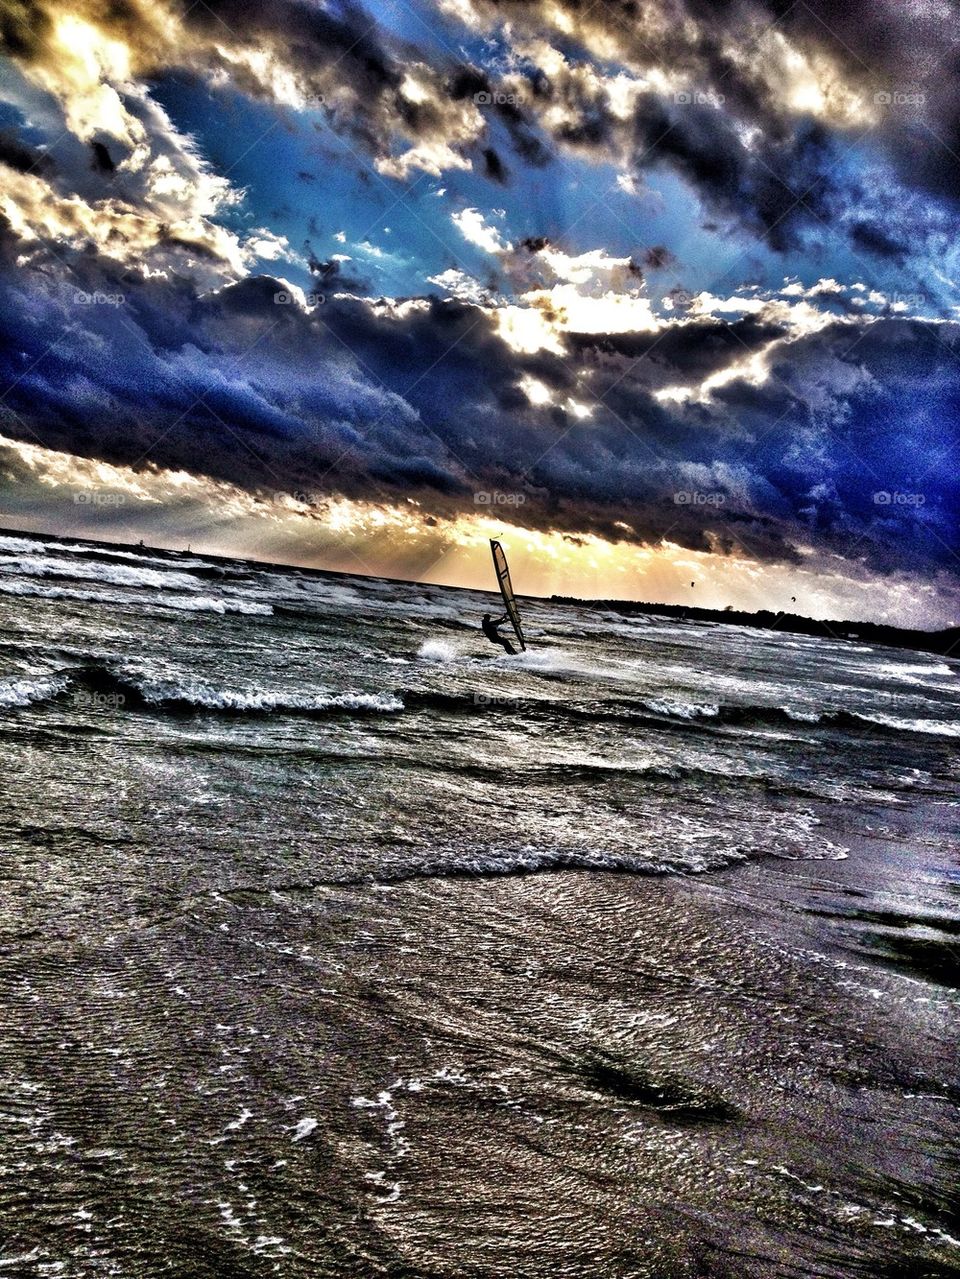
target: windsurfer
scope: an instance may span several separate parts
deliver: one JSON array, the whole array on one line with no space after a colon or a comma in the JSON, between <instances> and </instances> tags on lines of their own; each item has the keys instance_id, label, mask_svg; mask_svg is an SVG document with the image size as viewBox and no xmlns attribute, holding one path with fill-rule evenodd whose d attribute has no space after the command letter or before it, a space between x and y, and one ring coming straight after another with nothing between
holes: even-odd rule
<instances>
[{"instance_id":1,"label":"windsurfer","mask_svg":"<svg viewBox=\"0 0 960 1279\"><path fill-rule=\"evenodd\" d=\"M486 636L492 643L501 645L507 654L515 655L516 651L508 639L499 634L498 627L509 620L509 615L505 614L497 619L492 618L491 614L485 613L481 624L481 628Z\"/></svg>"}]
</instances>

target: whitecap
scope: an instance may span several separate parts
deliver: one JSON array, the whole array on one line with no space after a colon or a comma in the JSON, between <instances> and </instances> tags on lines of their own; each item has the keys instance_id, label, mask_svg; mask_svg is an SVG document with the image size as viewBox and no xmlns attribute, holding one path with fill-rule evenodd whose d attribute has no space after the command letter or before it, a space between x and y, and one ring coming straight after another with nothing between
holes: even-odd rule
<instances>
[{"instance_id":1,"label":"whitecap","mask_svg":"<svg viewBox=\"0 0 960 1279\"><path fill-rule=\"evenodd\" d=\"M271 605L235 599L224 599L212 596L185 595L174 592L160 592L148 595L134 592L124 594L83 587L49 586L28 579L23 581L0 581L0 594L22 597L69 600L84 603L99 603L125 606L142 605L179 611L266 616L273 614Z\"/></svg>"},{"instance_id":2,"label":"whitecap","mask_svg":"<svg viewBox=\"0 0 960 1279\"><path fill-rule=\"evenodd\" d=\"M656 714L665 715L690 720L701 718L714 718L720 713L720 706L715 703L694 704L669 699L653 698L644 700L641 704L648 710Z\"/></svg>"},{"instance_id":3,"label":"whitecap","mask_svg":"<svg viewBox=\"0 0 960 1279\"><path fill-rule=\"evenodd\" d=\"M304 1117L297 1122L293 1129L293 1134L292 1141L299 1142L311 1135L318 1125L318 1119L310 1117Z\"/></svg>"},{"instance_id":4,"label":"whitecap","mask_svg":"<svg viewBox=\"0 0 960 1279\"><path fill-rule=\"evenodd\" d=\"M171 588L182 591L201 590L201 581L195 575L172 569L156 569L123 564L108 564L61 559L49 556L21 555L0 561L0 571L30 577L45 577L56 576L120 586Z\"/></svg>"},{"instance_id":5,"label":"whitecap","mask_svg":"<svg viewBox=\"0 0 960 1279\"><path fill-rule=\"evenodd\" d=\"M855 711L855 718L862 721L905 732L947 737L960 737L960 721L952 722L917 719L905 719L880 713L870 714Z\"/></svg>"},{"instance_id":6,"label":"whitecap","mask_svg":"<svg viewBox=\"0 0 960 1279\"><path fill-rule=\"evenodd\" d=\"M62 676L35 676L14 678L10 677L0 680L0 709L23 708L35 703L50 699L65 691L68 685L67 679Z\"/></svg>"},{"instance_id":7,"label":"whitecap","mask_svg":"<svg viewBox=\"0 0 960 1279\"><path fill-rule=\"evenodd\" d=\"M338 693L298 694L258 688L244 690L217 688L196 679L159 677L134 664L123 664L117 668L121 678L133 684L148 704L157 705L173 702L187 703L199 709L261 712L351 710L393 713L404 710L402 699L385 692L349 691Z\"/></svg>"},{"instance_id":8,"label":"whitecap","mask_svg":"<svg viewBox=\"0 0 960 1279\"><path fill-rule=\"evenodd\" d=\"M418 656L425 660L440 662L451 662L465 655L450 641L442 639L430 639L423 642L418 651Z\"/></svg>"}]
</instances>

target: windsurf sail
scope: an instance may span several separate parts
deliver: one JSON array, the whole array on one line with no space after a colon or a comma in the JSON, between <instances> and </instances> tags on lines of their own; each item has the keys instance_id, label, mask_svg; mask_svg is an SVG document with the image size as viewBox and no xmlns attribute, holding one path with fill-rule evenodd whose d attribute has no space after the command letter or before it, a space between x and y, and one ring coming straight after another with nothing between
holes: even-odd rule
<instances>
[{"instance_id":1,"label":"windsurf sail","mask_svg":"<svg viewBox=\"0 0 960 1279\"><path fill-rule=\"evenodd\" d=\"M496 573L506 612L511 622L521 649L525 651L526 646L523 634L520 616L511 581L509 569L504 551L498 540L491 539L490 544Z\"/></svg>"}]
</instances>

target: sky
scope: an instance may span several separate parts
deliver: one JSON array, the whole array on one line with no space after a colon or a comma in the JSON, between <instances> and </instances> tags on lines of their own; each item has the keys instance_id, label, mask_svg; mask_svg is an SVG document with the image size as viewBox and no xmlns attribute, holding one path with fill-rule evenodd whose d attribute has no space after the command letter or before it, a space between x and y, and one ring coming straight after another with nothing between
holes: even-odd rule
<instances>
[{"instance_id":1,"label":"sky","mask_svg":"<svg viewBox=\"0 0 960 1279\"><path fill-rule=\"evenodd\" d=\"M960 621L958 418L960 414L960 22L949 0L655 0L390 0L366 5L315 0L0 0L0 523L7 527L167 546L451 584L492 586L487 538L503 537L518 591L760 608L933 627Z\"/></svg>"}]
</instances>

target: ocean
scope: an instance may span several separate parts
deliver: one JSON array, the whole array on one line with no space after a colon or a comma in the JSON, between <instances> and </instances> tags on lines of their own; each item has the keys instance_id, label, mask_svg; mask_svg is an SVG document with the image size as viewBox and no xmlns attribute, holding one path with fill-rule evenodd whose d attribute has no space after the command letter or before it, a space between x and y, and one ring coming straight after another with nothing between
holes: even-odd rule
<instances>
[{"instance_id":1,"label":"ocean","mask_svg":"<svg viewBox=\"0 0 960 1279\"><path fill-rule=\"evenodd\" d=\"M486 642L477 626L493 595L136 548L9 534L0 537L0 729L3 735L3 880L0 961L0 1274L16 1276L206 1276L599 1277L884 1276L888 1279L960 1275L958 1074L960 662L924 653L521 599L529 651L511 658Z\"/></svg>"}]
</instances>

